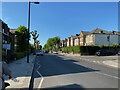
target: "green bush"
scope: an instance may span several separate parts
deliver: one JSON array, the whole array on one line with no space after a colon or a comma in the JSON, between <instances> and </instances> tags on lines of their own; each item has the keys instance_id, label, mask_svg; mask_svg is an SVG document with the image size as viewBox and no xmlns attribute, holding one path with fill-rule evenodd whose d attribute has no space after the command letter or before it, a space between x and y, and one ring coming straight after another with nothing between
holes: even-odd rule
<instances>
[{"instance_id":1,"label":"green bush","mask_svg":"<svg viewBox=\"0 0 120 90\"><path fill-rule=\"evenodd\" d=\"M6 55L4 50L2 50L2 57L5 57Z\"/></svg>"},{"instance_id":2,"label":"green bush","mask_svg":"<svg viewBox=\"0 0 120 90\"><path fill-rule=\"evenodd\" d=\"M5 51L3 49L2 52L2 61L6 61L5 57L6 55Z\"/></svg>"},{"instance_id":3,"label":"green bush","mask_svg":"<svg viewBox=\"0 0 120 90\"><path fill-rule=\"evenodd\" d=\"M60 49L64 52L72 52L84 54L86 53L91 54L95 54L95 52L101 49L105 50L106 49L113 50L111 51L118 52L119 49L120 51L120 45L116 45L114 44L112 45L103 45L99 46L95 45L85 46L79 46L65 47L64 47Z\"/></svg>"},{"instance_id":4,"label":"green bush","mask_svg":"<svg viewBox=\"0 0 120 90\"><path fill-rule=\"evenodd\" d=\"M24 57L25 55L25 53L23 52L16 52L15 55L16 59L19 59Z\"/></svg>"},{"instance_id":5,"label":"green bush","mask_svg":"<svg viewBox=\"0 0 120 90\"><path fill-rule=\"evenodd\" d=\"M97 46L91 45L93 46L79 46L65 47L60 49L64 52L71 52L80 53L84 53L95 54L96 51L100 49L98 46Z\"/></svg>"}]
</instances>

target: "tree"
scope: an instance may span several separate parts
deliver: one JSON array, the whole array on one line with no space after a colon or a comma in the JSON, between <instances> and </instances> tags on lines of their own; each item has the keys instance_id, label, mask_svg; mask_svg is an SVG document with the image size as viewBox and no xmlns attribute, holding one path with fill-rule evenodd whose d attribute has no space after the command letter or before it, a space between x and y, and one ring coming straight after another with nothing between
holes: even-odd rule
<instances>
[{"instance_id":1,"label":"tree","mask_svg":"<svg viewBox=\"0 0 120 90\"><path fill-rule=\"evenodd\" d=\"M39 45L39 49L41 50L42 49L42 45Z\"/></svg>"},{"instance_id":2,"label":"tree","mask_svg":"<svg viewBox=\"0 0 120 90\"><path fill-rule=\"evenodd\" d=\"M43 50L49 50L48 45L46 43L43 48Z\"/></svg>"},{"instance_id":3,"label":"tree","mask_svg":"<svg viewBox=\"0 0 120 90\"><path fill-rule=\"evenodd\" d=\"M34 41L34 49L35 47L36 42L37 44L37 39L39 35L39 33L37 36L37 32L36 29L33 33L33 30L31 33L33 37Z\"/></svg>"},{"instance_id":4,"label":"tree","mask_svg":"<svg viewBox=\"0 0 120 90\"><path fill-rule=\"evenodd\" d=\"M45 44L43 49L50 50L56 50L58 47L55 46L59 46L60 42L60 38L56 37L53 38L50 38L48 39L46 44Z\"/></svg>"},{"instance_id":5,"label":"tree","mask_svg":"<svg viewBox=\"0 0 120 90\"><path fill-rule=\"evenodd\" d=\"M28 36L28 32L27 28L23 25L23 26L20 25L17 29L15 33L16 37L16 42L17 40L16 44L17 42L17 51L26 51L28 47L27 41L29 40L27 40Z\"/></svg>"}]
</instances>

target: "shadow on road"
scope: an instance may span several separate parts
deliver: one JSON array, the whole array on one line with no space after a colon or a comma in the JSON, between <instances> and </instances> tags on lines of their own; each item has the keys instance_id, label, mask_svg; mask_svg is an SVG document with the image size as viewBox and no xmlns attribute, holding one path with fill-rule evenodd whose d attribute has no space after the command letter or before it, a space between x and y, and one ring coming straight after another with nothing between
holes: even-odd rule
<instances>
[{"instance_id":1,"label":"shadow on road","mask_svg":"<svg viewBox=\"0 0 120 90\"><path fill-rule=\"evenodd\" d=\"M35 62L39 61L38 62L41 66L41 68L39 70L44 77L58 75L66 74L79 73L91 72L100 71L98 70L93 69L80 65L75 63L75 62L79 62L78 61L70 59L65 59L60 57L56 55L47 55L43 57L37 57L37 61Z\"/></svg>"},{"instance_id":2,"label":"shadow on road","mask_svg":"<svg viewBox=\"0 0 120 90\"><path fill-rule=\"evenodd\" d=\"M96 70L80 65L75 62L79 62L78 61L70 59L65 59L56 55L44 55L46 56L38 57L36 58L36 62L33 73L31 81L31 83L30 87L33 88L34 79L36 78L40 78L40 76L36 73L36 69L40 66L38 64L42 65L41 66L38 70L42 75L44 77L52 76L61 75L71 74L78 73L82 73L93 72L98 71L100 70ZM75 88L79 86L80 89L80 85L72 84L74 85L63 86L64 89L65 87L67 88L71 87L70 88L72 87ZM61 87L55 87L58 88L63 88Z\"/></svg>"}]
</instances>

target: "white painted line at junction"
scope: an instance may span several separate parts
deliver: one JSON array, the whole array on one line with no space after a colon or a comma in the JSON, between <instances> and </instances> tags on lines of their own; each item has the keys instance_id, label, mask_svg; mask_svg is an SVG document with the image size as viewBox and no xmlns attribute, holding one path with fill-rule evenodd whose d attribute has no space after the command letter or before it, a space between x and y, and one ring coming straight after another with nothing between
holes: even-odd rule
<instances>
[{"instance_id":1,"label":"white painted line at junction","mask_svg":"<svg viewBox=\"0 0 120 90\"><path fill-rule=\"evenodd\" d=\"M119 77L114 76L107 74L99 72L97 72L95 73L101 74L107 76L118 79L120 79Z\"/></svg>"},{"instance_id":2,"label":"white painted line at junction","mask_svg":"<svg viewBox=\"0 0 120 90\"><path fill-rule=\"evenodd\" d=\"M41 88L42 83L44 79L42 75L40 75L42 74L37 71L37 73L41 76L41 80L39 86L38 85L38 90Z\"/></svg>"},{"instance_id":3,"label":"white painted line at junction","mask_svg":"<svg viewBox=\"0 0 120 90\"><path fill-rule=\"evenodd\" d=\"M40 85L39 83L38 90L42 87L41 86L44 79L42 75L38 70L41 66L41 65L37 63L39 66L36 70L36 71L39 75L41 78Z\"/></svg>"}]
</instances>

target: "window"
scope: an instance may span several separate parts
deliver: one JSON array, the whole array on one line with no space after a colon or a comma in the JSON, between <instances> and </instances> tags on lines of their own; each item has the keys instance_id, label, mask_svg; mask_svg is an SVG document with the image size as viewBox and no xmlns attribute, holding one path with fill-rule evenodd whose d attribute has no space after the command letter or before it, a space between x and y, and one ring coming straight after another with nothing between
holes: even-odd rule
<instances>
[{"instance_id":1,"label":"window","mask_svg":"<svg viewBox=\"0 0 120 90\"><path fill-rule=\"evenodd\" d=\"M75 45L78 45L78 39L75 39Z\"/></svg>"},{"instance_id":2,"label":"window","mask_svg":"<svg viewBox=\"0 0 120 90\"><path fill-rule=\"evenodd\" d=\"M3 32L4 34L4 30L3 28Z\"/></svg>"},{"instance_id":3,"label":"window","mask_svg":"<svg viewBox=\"0 0 120 90\"><path fill-rule=\"evenodd\" d=\"M4 40L4 36L3 34L2 40Z\"/></svg>"},{"instance_id":4,"label":"window","mask_svg":"<svg viewBox=\"0 0 120 90\"><path fill-rule=\"evenodd\" d=\"M80 38L80 43L83 43L83 37Z\"/></svg>"},{"instance_id":5,"label":"window","mask_svg":"<svg viewBox=\"0 0 120 90\"><path fill-rule=\"evenodd\" d=\"M89 42L92 42L92 36L89 37Z\"/></svg>"},{"instance_id":6,"label":"window","mask_svg":"<svg viewBox=\"0 0 120 90\"><path fill-rule=\"evenodd\" d=\"M86 43L88 43L88 35L86 38Z\"/></svg>"},{"instance_id":7,"label":"window","mask_svg":"<svg viewBox=\"0 0 120 90\"><path fill-rule=\"evenodd\" d=\"M73 45L73 40L71 40L71 45Z\"/></svg>"},{"instance_id":8,"label":"window","mask_svg":"<svg viewBox=\"0 0 120 90\"><path fill-rule=\"evenodd\" d=\"M9 35L9 32L7 32L7 35Z\"/></svg>"},{"instance_id":9,"label":"window","mask_svg":"<svg viewBox=\"0 0 120 90\"><path fill-rule=\"evenodd\" d=\"M67 43L67 46L69 46L69 40Z\"/></svg>"}]
</instances>

